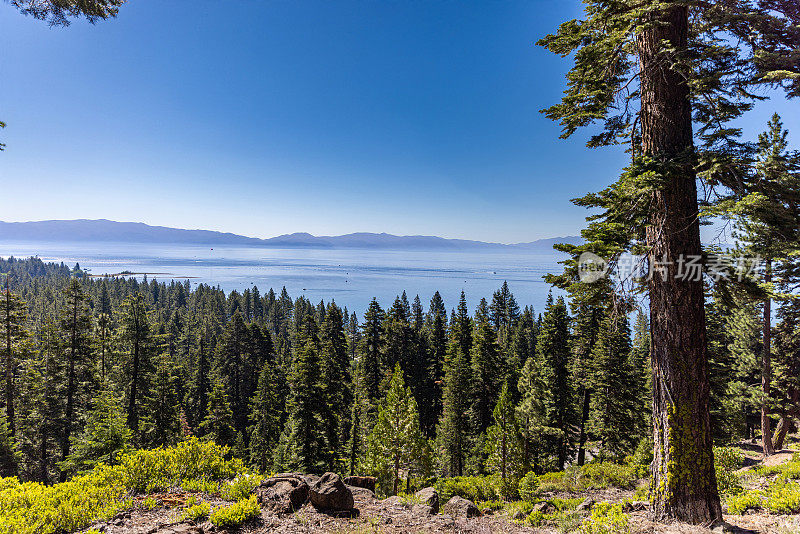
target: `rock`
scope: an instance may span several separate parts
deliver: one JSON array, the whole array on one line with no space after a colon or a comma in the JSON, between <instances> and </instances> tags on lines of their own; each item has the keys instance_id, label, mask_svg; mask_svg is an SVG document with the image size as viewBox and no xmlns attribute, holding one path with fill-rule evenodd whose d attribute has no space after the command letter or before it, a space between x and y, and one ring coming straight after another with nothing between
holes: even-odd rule
<instances>
[{"instance_id":1,"label":"rock","mask_svg":"<svg viewBox=\"0 0 800 534\"><path fill-rule=\"evenodd\" d=\"M401 500L399 496L390 496L382 501L385 505L390 506L402 506Z\"/></svg>"},{"instance_id":2,"label":"rock","mask_svg":"<svg viewBox=\"0 0 800 534\"><path fill-rule=\"evenodd\" d=\"M555 511L555 506L550 503L546 501L542 501L535 504L532 509L532 512L540 512L544 514L548 514Z\"/></svg>"},{"instance_id":3,"label":"rock","mask_svg":"<svg viewBox=\"0 0 800 534\"><path fill-rule=\"evenodd\" d=\"M353 494L342 481L338 475L328 472L323 475L310 489L311 502L317 509L329 511L349 511L353 509L354 503Z\"/></svg>"},{"instance_id":4,"label":"rock","mask_svg":"<svg viewBox=\"0 0 800 534\"><path fill-rule=\"evenodd\" d=\"M594 499L589 498L587 498L576 507L576 511L586 511L590 510L595 503Z\"/></svg>"},{"instance_id":5,"label":"rock","mask_svg":"<svg viewBox=\"0 0 800 534\"><path fill-rule=\"evenodd\" d=\"M413 506L411 511L414 515L425 516L435 515L436 513L430 505L424 504L417 504Z\"/></svg>"},{"instance_id":6,"label":"rock","mask_svg":"<svg viewBox=\"0 0 800 534\"><path fill-rule=\"evenodd\" d=\"M277 513L290 513L296 511L305 503L308 498L309 492L309 487L302 475L287 473L283 473L265 480L253 491L261 505Z\"/></svg>"},{"instance_id":7,"label":"rock","mask_svg":"<svg viewBox=\"0 0 800 534\"><path fill-rule=\"evenodd\" d=\"M345 485L356 487L368 489L374 493L375 491L376 478L368 476L351 476L344 478Z\"/></svg>"},{"instance_id":8,"label":"rock","mask_svg":"<svg viewBox=\"0 0 800 534\"><path fill-rule=\"evenodd\" d=\"M710 529L713 534L751 534L755 531L744 529L728 523L724 521L718 520L711 525Z\"/></svg>"},{"instance_id":9,"label":"rock","mask_svg":"<svg viewBox=\"0 0 800 534\"><path fill-rule=\"evenodd\" d=\"M416 492L416 497L420 499L420 503L431 507L433 515L439 512L439 495L433 487L427 487Z\"/></svg>"},{"instance_id":10,"label":"rock","mask_svg":"<svg viewBox=\"0 0 800 534\"><path fill-rule=\"evenodd\" d=\"M442 509L443 512L450 515L455 518L459 518L464 519L473 517L477 517L480 513L477 507L473 502L458 496L454 496L446 503Z\"/></svg>"}]
</instances>

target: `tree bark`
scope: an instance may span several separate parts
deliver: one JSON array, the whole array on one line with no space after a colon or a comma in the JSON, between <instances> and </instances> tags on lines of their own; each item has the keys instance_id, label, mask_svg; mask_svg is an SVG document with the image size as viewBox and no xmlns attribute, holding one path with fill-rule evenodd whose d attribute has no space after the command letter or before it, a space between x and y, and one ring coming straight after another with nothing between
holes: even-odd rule
<instances>
[{"instance_id":1,"label":"tree bark","mask_svg":"<svg viewBox=\"0 0 800 534\"><path fill-rule=\"evenodd\" d=\"M769 417L769 403L771 384L771 300L768 296L764 301L763 318L762 353L762 389L763 397L761 408L762 448L765 456L774 454L771 432L771 421ZM770 284L772 279L771 261L768 259L765 263L765 269L764 280L765 284Z\"/></svg>"},{"instance_id":2,"label":"tree bark","mask_svg":"<svg viewBox=\"0 0 800 534\"><path fill-rule=\"evenodd\" d=\"M683 75L671 65L673 59L661 44L665 41L678 50L686 50L688 37L688 6L669 5L648 14L651 23L636 36L640 68L642 154L658 163L662 171L663 183L653 193L646 234L651 268L657 265L664 270L654 269L649 282L652 345L654 461L652 465L651 496L653 514L657 520L674 519L696 524L710 523L722 517L714 467L708 405L709 391L703 284L702 280L677 279L677 263L681 257L688 260L701 254L698 214L696 176L693 166L693 137L689 88Z\"/></svg>"},{"instance_id":3,"label":"tree bark","mask_svg":"<svg viewBox=\"0 0 800 534\"><path fill-rule=\"evenodd\" d=\"M590 407L590 392L589 388L584 386L582 413L580 427L579 448L577 458L577 466L583 466L585 462L585 444L587 439L585 427L589 417Z\"/></svg>"}]
</instances>

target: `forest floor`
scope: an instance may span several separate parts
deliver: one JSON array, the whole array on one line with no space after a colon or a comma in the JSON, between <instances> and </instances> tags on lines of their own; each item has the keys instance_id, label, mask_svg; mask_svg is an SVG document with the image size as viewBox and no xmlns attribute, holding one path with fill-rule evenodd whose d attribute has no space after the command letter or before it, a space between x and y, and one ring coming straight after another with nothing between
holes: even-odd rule
<instances>
[{"instance_id":1,"label":"forest floor","mask_svg":"<svg viewBox=\"0 0 800 534\"><path fill-rule=\"evenodd\" d=\"M356 518L338 518L318 511L309 503L293 514L275 514L263 508L260 516L239 530L230 530L228 534L295 533L375 534L412 533L554 533L577 532L580 524L589 512L568 512L559 524L535 527L528 526L517 520L507 510L485 511L477 518L457 519L442 513L431 515L414 510L397 498L379 499L366 490L354 491L355 508L359 511ZM98 531L108 534L201 534L226 532L207 523L197 524L179 521L180 512L190 494L176 492L153 496L160 506L148 511L138 507L119 514L110 521L91 526ZM724 515L726 526L719 526L711 530L705 527L674 523L667 524L650 521L648 510L628 511L630 534L678 533L689 534L715 532L781 534L800 533L800 515L777 515L757 508L742 515ZM763 476L763 468L781 469L783 465L792 465L794 449L785 449L765 460L757 447L745 442L738 445L746 454L745 466L737 472L746 491L757 491L766 489L771 480L769 476ZM547 495L551 499L590 499L597 502L617 503L634 500L634 490L610 489ZM207 495L205 499L213 507L226 503Z\"/></svg>"}]
</instances>

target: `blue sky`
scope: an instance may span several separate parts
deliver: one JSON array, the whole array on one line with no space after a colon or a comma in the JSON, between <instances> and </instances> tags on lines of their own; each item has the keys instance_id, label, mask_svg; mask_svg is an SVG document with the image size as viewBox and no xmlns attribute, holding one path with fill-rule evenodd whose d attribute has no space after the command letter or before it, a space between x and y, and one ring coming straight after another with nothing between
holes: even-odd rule
<instances>
[{"instance_id":1,"label":"blue sky","mask_svg":"<svg viewBox=\"0 0 800 534\"><path fill-rule=\"evenodd\" d=\"M626 160L617 149L586 150L584 134L566 141L558 139L559 128L538 112L559 99L568 62L533 45L537 39L579 13L579 2L566 0L513 2L399 1L340 2L136 0L122 7L118 19L91 25L81 21L59 30L20 14L0 1L0 118L9 124L0 134L8 146L0 156L3 207L0 219L17 221L65 218L105 218L187 228L203 228L263 237L299 231L321 235L365 231L417 234L511 242L578 233L586 212L568 201L611 182ZM743 125L755 134L776 106L783 113L786 125L800 132L800 118L787 103L775 102L760 106Z\"/></svg>"}]
</instances>

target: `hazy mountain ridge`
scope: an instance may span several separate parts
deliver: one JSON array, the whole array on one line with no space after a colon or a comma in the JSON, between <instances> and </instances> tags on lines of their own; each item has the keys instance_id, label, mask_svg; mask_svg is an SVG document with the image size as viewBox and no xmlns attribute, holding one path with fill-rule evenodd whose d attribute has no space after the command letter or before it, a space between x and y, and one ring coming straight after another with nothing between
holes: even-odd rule
<instances>
[{"instance_id":1,"label":"hazy mountain ridge","mask_svg":"<svg viewBox=\"0 0 800 534\"><path fill-rule=\"evenodd\" d=\"M580 243L581 237L571 236L543 239L524 243L506 244L418 235L402 236L385 233L360 232L336 236L316 236L301 232L263 239L216 231L181 229L130 222L119 222L102 219L98 220L79 219L21 222L0 222L0 240L13 241L96 241L150 243L206 244L293 248L298 247L333 248L481 250L510 250L522 248L529 250L534 249L551 250L554 243Z\"/></svg>"}]
</instances>

